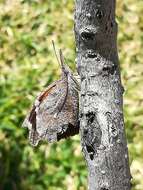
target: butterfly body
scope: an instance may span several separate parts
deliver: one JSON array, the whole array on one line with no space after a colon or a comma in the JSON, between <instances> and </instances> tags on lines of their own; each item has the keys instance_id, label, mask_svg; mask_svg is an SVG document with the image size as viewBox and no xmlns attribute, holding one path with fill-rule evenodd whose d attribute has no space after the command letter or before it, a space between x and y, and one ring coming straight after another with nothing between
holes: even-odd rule
<instances>
[{"instance_id":1,"label":"butterfly body","mask_svg":"<svg viewBox=\"0 0 143 190\"><path fill-rule=\"evenodd\" d=\"M79 101L79 97L78 93L79 89L79 85L75 78L74 77L71 70L70 69L65 63L64 65L64 60L62 54L62 52L60 52L61 68L62 70L61 79L55 82L50 85L42 92L37 97L30 112L26 118L23 124L23 126L28 128L29 130L29 138L30 142L34 147L38 144L40 140L46 140L49 142L55 142L63 138L66 138L73 135L78 133L79 131L78 121Z\"/></svg>"}]
</instances>

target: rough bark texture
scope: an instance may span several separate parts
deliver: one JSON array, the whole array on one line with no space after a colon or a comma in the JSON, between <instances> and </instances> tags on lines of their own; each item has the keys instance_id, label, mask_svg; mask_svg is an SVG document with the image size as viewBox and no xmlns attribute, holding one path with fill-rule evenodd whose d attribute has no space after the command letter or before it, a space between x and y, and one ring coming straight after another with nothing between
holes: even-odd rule
<instances>
[{"instance_id":1,"label":"rough bark texture","mask_svg":"<svg viewBox=\"0 0 143 190\"><path fill-rule=\"evenodd\" d=\"M123 88L121 84L117 48L117 24L115 21L115 0L76 0L75 21L75 31L77 51L77 65L81 80L81 99L80 122L81 124L80 128L82 148L88 167L89 174L88 178L89 184L88 190L130 190L130 173L128 159L128 152L124 128L123 109L123 100L122 96L123 92Z\"/></svg>"}]
</instances>

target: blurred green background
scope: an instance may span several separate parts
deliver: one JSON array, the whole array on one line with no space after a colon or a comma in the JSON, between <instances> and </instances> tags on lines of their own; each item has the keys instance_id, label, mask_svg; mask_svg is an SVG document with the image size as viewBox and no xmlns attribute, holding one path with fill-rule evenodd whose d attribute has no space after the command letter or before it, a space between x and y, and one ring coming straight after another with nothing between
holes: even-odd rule
<instances>
[{"instance_id":1,"label":"blurred green background","mask_svg":"<svg viewBox=\"0 0 143 190\"><path fill-rule=\"evenodd\" d=\"M58 47L62 48L69 65L74 69L75 49L73 27L73 20L74 2L69 0L0 0L0 190L68 190L87 190L87 173L85 163L82 156L80 145L80 140L78 136L72 138L53 145L43 143L35 149L29 145L27 137L27 130L21 128L22 122L36 94L50 83L59 77L60 71L52 49L51 40L54 39ZM118 44L122 76L122 80L126 90L124 97L124 104L125 120L130 159L131 172L133 177L133 190L143 190L143 63L143 19L142 15L143 9L143 0L118 0L117 5L117 21L119 25Z\"/></svg>"}]
</instances>

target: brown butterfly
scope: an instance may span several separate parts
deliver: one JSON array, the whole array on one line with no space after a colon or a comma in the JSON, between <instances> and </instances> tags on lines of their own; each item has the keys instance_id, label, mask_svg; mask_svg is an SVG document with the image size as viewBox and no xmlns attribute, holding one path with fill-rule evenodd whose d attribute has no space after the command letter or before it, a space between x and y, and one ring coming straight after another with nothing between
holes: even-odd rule
<instances>
[{"instance_id":1,"label":"brown butterfly","mask_svg":"<svg viewBox=\"0 0 143 190\"><path fill-rule=\"evenodd\" d=\"M37 146L40 140L46 140L49 142L55 142L60 140L60 139L69 137L79 133L78 115L79 113L79 94L78 94L80 89L78 81L75 78L72 72L69 67L65 63L65 61L61 50L59 51L60 57L60 61L57 55L54 44L53 42L54 51L58 61L61 66L62 73L61 78L50 85L42 92L37 97L30 112L25 119L23 123L23 127L27 127L29 130L29 138L30 142L33 146Z\"/></svg>"}]
</instances>

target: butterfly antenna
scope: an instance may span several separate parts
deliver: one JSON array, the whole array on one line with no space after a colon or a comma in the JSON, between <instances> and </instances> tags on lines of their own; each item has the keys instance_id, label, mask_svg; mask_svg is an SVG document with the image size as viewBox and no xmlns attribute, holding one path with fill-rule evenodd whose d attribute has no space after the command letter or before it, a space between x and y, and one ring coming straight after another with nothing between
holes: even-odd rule
<instances>
[{"instance_id":1,"label":"butterfly antenna","mask_svg":"<svg viewBox=\"0 0 143 190\"><path fill-rule=\"evenodd\" d=\"M63 70L64 67L64 64L65 62L63 54L61 49L59 51L61 66Z\"/></svg>"},{"instance_id":2,"label":"butterfly antenna","mask_svg":"<svg viewBox=\"0 0 143 190\"><path fill-rule=\"evenodd\" d=\"M53 40L52 39L52 43L55 55L59 65L61 66L61 64L59 60L55 46L55 44Z\"/></svg>"}]
</instances>

